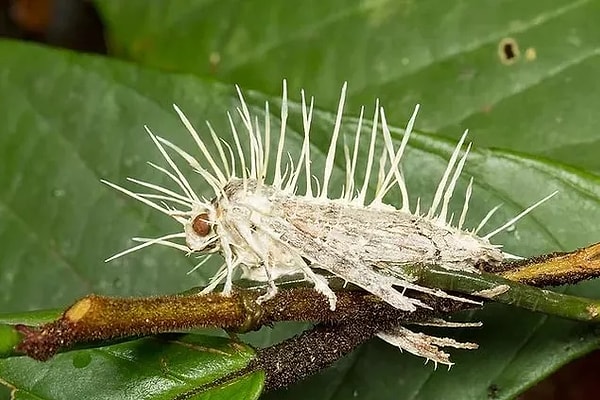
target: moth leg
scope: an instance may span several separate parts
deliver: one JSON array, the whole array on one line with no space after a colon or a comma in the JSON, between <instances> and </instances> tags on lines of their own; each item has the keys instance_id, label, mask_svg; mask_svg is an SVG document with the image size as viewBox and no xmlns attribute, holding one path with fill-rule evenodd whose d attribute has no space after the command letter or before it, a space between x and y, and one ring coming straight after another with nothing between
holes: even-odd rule
<instances>
[{"instance_id":1,"label":"moth leg","mask_svg":"<svg viewBox=\"0 0 600 400\"><path fill-rule=\"evenodd\" d=\"M226 276L227 272L226 270L227 268L226 264L224 264L211 279L208 284L200 293L200 294L204 294L211 293L220 283Z\"/></svg>"},{"instance_id":2,"label":"moth leg","mask_svg":"<svg viewBox=\"0 0 600 400\"><path fill-rule=\"evenodd\" d=\"M275 283L270 270L269 266L267 262L263 262L262 265L263 268L267 277L268 287L267 292L263 295L259 296L256 301L259 305L260 304L267 301L275 296L278 292L278 288Z\"/></svg>"},{"instance_id":3,"label":"moth leg","mask_svg":"<svg viewBox=\"0 0 600 400\"><path fill-rule=\"evenodd\" d=\"M232 284L233 276L233 272L235 267L237 263L233 259L233 255L231 249L228 245L223 245L223 252L225 257L226 271L226 278L223 289L222 294L226 296L230 296L233 288L233 282Z\"/></svg>"},{"instance_id":4,"label":"moth leg","mask_svg":"<svg viewBox=\"0 0 600 400\"><path fill-rule=\"evenodd\" d=\"M227 273L225 282L222 294L226 296L230 296L233 288L232 278L233 274L233 269L234 268L229 265L227 267Z\"/></svg>"},{"instance_id":5,"label":"moth leg","mask_svg":"<svg viewBox=\"0 0 600 400\"><path fill-rule=\"evenodd\" d=\"M307 265L304 265L300 268L310 282L311 281L314 285L314 289L319 293L325 296L328 300L330 307L331 311L335 311L337 301L337 297L331 288L330 288L326 278L322 276L317 274Z\"/></svg>"}]
</instances>

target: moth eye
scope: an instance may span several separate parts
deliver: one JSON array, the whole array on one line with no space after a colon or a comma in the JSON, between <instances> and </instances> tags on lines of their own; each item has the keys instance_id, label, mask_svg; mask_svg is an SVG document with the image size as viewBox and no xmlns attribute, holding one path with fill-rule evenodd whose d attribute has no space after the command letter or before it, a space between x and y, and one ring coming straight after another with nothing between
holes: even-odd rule
<instances>
[{"instance_id":1,"label":"moth eye","mask_svg":"<svg viewBox=\"0 0 600 400\"><path fill-rule=\"evenodd\" d=\"M202 237L207 236L210 231L210 226L208 222L208 215L207 213L203 213L198 215L194 218L194 219L192 223L192 228L196 234Z\"/></svg>"}]
</instances>

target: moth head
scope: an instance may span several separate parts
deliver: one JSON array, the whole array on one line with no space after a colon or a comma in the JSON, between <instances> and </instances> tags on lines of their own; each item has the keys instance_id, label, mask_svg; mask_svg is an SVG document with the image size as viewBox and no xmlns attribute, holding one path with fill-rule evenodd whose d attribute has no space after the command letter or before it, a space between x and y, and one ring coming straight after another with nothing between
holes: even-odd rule
<instances>
[{"instance_id":1,"label":"moth head","mask_svg":"<svg viewBox=\"0 0 600 400\"><path fill-rule=\"evenodd\" d=\"M184 227L186 235L186 243L192 252L214 252L219 248L218 237L216 230L215 214L213 210L200 210L192 214L192 215L185 224Z\"/></svg>"}]
</instances>

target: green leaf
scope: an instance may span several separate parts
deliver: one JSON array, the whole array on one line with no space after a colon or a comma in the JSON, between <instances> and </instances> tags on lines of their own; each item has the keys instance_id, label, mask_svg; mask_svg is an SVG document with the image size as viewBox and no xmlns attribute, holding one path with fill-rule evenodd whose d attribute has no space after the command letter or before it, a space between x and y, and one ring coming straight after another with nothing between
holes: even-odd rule
<instances>
[{"instance_id":1,"label":"green leaf","mask_svg":"<svg viewBox=\"0 0 600 400\"><path fill-rule=\"evenodd\" d=\"M99 182L99 177L112 177L121 182L125 174L140 175L135 171L147 170L138 150L154 152L141 128L145 119L154 127L183 132L168 104L177 97L185 104L200 108L207 103L221 104L218 114L229 105L229 89L177 77L162 78L160 74L115 62L8 42L0 42L0 57L3 67L1 110L3 123L0 134L0 185L4 188L0 195L0 270L2 285L0 311L13 311L52 307L64 307L86 293L95 292L110 294L137 295L179 291L206 282L200 273L187 276L186 272L193 261L172 252L148 252L140 258L105 265L102 260L127 244L135 229L151 235L174 227L167 220L156 218L138 205L126 200ZM49 399L98 398L171 398L176 394L243 368L253 356L252 349L218 338L188 335L185 346L158 339L146 339L107 348L60 355L46 364L23 358L0 360L0 380L18 389L19 398L38 396ZM227 387L222 393L238 392L248 399L256 398L261 391L262 376L255 374ZM217 389L210 398L228 398ZM81 368L81 358L90 358L89 366ZM210 349L205 352L193 352L195 345ZM40 62L37 67L28 62L32 57ZM195 100L195 93L212 93ZM160 102L168 87L170 93ZM9 322L33 322L29 319Z\"/></svg>"},{"instance_id":2,"label":"green leaf","mask_svg":"<svg viewBox=\"0 0 600 400\"><path fill-rule=\"evenodd\" d=\"M373 0L349 3L343 0L305 0L300 8L292 1L217 1L179 0L147 6L144 0L121 2L96 0L110 26L111 41L116 55L163 69L187 72L249 87L274 95L278 93L281 79L287 77L293 92L302 88L315 95L321 105L333 109L342 81L349 81L349 102L354 107L370 103L378 96L393 114L390 121L404 125L414 104L421 103L423 108L418 124L420 129L455 138L466 128L470 129L478 146L498 147L540 155L598 172L600 144L596 134L597 122L591 106L600 102L600 83L594 78L600 62L600 28L589 16L599 12L600 2L593 0L569 0L440 2L435 0L412 2ZM505 38L514 38L519 50L517 60L510 65L502 64L497 49Z\"/></svg>"},{"instance_id":3,"label":"green leaf","mask_svg":"<svg viewBox=\"0 0 600 400\"><path fill-rule=\"evenodd\" d=\"M3 382L16 389L13 395L15 399L157 399L171 400L177 395L186 393L243 368L253 353L249 348L230 342L226 339L212 336L189 335L176 341L158 338L147 338L127 343L89 350L80 350L58 355L52 361L43 363L23 358L12 358L0 362L0 373ZM230 399L232 393L238 394L240 399L257 399L262 389L263 373L259 371L216 386L191 398L196 399Z\"/></svg>"},{"instance_id":4,"label":"green leaf","mask_svg":"<svg viewBox=\"0 0 600 400\"><path fill-rule=\"evenodd\" d=\"M320 0L304 1L300 8L294 2L234 1L176 1L148 7L143 0L116 2L97 0L109 25L115 55L162 69L190 73L224 82L236 83L273 95L279 93L280 78L287 77L292 94L302 87L315 96L321 109L334 110L342 80L349 80L349 114L356 115L359 104L372 104L375 97L382 99L391 122L402 127L416 102L423 105L416 127L439 136L456 139L467 127L479 153L470 159L467 174L475 176L478 186L474 196L476 216L499 202L505 203L503 218L507 218L557 186L561 191L558 197L517 226L517 230L496 239L510 251L523 255L580 247L598 240L598 178L587 173L598 173L600 167L597 112L600 96L596 75L599 67L600 27L588 16L598 14L599 0L569 1L565 0L440 2L436 0L412 2ZM482 331L463 333L483 344L479 352L454 357L458 364L450 373L432 372L416 360L391 352L384 344L372 343L321 377L296 388L296 398L345 398L355 390L360 398L394 398L401 393L410 398L426 399L451 393L457 398L511 397L571 359L594 348L596 341L594 329L503 307L493 307L475 317L486 320ZM425 145L412 141L426 152L405 163L412 195L430 196L441 165ZM517 60L509 65L501 62L499 47L505 38L513 38L520 51ZM574 294L594 296L600 287L595 281L570 289ZM278 397L288 398L290 391Z\"/></svg>"},{"instance_id":5,"label":"green leaf","mask_svg":"<svg viewBox=\"0 0 600 400\"><path fill-rule=\"evenodd\" d=\"M134 295L173 292L204 283L210 270L184 275L194 262L169 249L150 249L105 266L100 260L128 245L127 236L169 233L174 225L137 204L97 184L100 176L122 184L127 176L158 179L142 162L160 159L140 127L143 123L177 143L192 145L169 105L176 101L198 127L208 118L223 135L228 131L224 111L233 107L233 82L259 91L246 96L255 107L279 96L282 76L289 79L291 97L297 100L300 86L317 96L318 113L313 130L315 171L322 164L341 81L350 81L347 116L357 116L360 104L372 105L376 96L382 99L390 122L402 128L415 103L423 103L417 126L436 135L416 134L404 166L413 200L419 195L427 205L455 140L465 126L471 129L476 150L458 190L464 190L467 176L475 176L476 184L468 227L474 226L495 203L506 204L488 226L496 226L557 187L560 195L517 225L516 229L496 238L510 252L527 255L582 246L596 240L600 217L598 177L587 173L599 170L594 111L600 96L589 76L595 70L598 35L588 16L596 12L598 1L507 2L500 5L488 1L464 3L369 1L350 7L342 1L310 1L299 7L288 2L158 2L151 7L144 1L101 2L115 53L158 70L151 70L107 60L7 44L0 48L3 127L0 133L0 187L0 225L2 297L0 307L13 310L63 306L87 292ZM594 348L599 343L593 327L492 305L472 318L484 320L484 328L464 331L442 331L443 335L476 341L482 348L472 352L452 352L457 365L449 372L436 370L379 342L371 342L325 373L273 398L409 398L430 399L450 396L460 399L513 396L569 360ZM515 37L521 48L521 58L510 67L499 62L497 46L507 36ZM297 113L291 118L290 153L299 150L301 123ZM570 289L575 294L592 296L599 288L595 281ZM523 54L528 47L536 48L537 58L528 62ZM252 340L268 343L271 332L264 330ZM164 73L157 69L191 73L197 76ZM284 326L275 335L291 332ZM343 128L350 138L353 126Z\"/></svg>"},{"instance_id":6,"label":"green leaf","mask_svg":"<svg viewBox=\"0 0 600 400\"><path fill-rule=\"evenodd\" d=\"M257 399L262 390L264 373L260 371L235 377L196 393L197 389L243 369L254 356L254 350L248 346L221 337L192 334L173 334L140 339L114 345L83 350L77 350L55 356L52 360L43 363L24 357L14 357L0 360L0 381L12 391L10 399L109 399L161 399L170 400L180 394L189 394L188 399L230 399L233 392L241 399ZM39 325L56 318L56 313L30 312L0 315L0 344L12 340L8 324L23 323Z\"/></svg>"}]
</instances>

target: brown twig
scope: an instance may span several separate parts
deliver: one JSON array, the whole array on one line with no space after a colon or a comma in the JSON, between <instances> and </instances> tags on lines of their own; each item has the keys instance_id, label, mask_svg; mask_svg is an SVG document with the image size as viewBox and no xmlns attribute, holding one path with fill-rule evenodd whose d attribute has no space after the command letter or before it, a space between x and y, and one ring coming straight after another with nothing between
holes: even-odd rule
<instances>
[{"instance_id":1,"label":"brown twig","mask_svg":"<svg viewBox=\"0 0 600 400\"><path fill-rule=\"evenodd\" d=\"M16 351L38 360L47 360L58 352L82 343L108 341L133 336L137 337L201 327L219 327L229 331L242 332L281 321L304 321L335 324L346 322L359 324L374 320L412 320L424 318L432 312L424 309L416 313L411 313L397 310L370 294L360 291L339 291L336 311L330 311L328 300L310 288L281 289L274 298L260 305L255 302L261 293L255 290L237 289L229 297L218 294L199 295L195 294L140 298L115 298L91 295L78 301L64 312L60 319L38 327L17 325L16 329L23 335ZM455 310L457 305L450 302L437 302L433 305L441 312Z\"/></svg>"}]
</instances>

